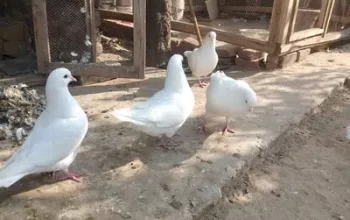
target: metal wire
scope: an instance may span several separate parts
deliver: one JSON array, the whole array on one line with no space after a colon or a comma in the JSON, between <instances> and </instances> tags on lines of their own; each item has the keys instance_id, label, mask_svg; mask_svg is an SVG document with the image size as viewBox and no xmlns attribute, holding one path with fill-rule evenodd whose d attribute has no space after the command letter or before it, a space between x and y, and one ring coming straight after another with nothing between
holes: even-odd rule
<instances>
[{"instance_id":1,"label":"metal wire","mask_svg":"<svg viewBox=\"0 0 350 220\"><path fill-rule=\"evenodd\" d=\"M83 0L47 0L47 7L48 29L49 35L51 62L78 63L87 63L91 62L91 43L89 34L87 33L85 1Z\"/></svg>"}]
</instances>

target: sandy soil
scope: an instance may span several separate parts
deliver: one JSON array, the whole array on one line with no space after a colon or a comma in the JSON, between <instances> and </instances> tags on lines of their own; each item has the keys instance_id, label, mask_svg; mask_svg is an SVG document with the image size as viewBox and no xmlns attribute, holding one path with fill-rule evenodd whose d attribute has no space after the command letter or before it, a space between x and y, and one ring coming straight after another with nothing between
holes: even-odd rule
<instances>
[{"instance_id":1,"label":"sandy soil","mask_svg":"<svg viewBox=\"0 0 350 220\"><path fill-rule=\"evenodd\" d=\"M350 219L350 142L345 139L345 127L350 124L350 91L345 88L334 92L330 98L299 124L290 129L276 141L276 149L280 150L269 157L267 161L258 164L245 176L245 184L241 189L231 193L199 220L278 220L282 219L299 220L313 219L318 220L341 220Z\"/></svg>"}]
</instances>

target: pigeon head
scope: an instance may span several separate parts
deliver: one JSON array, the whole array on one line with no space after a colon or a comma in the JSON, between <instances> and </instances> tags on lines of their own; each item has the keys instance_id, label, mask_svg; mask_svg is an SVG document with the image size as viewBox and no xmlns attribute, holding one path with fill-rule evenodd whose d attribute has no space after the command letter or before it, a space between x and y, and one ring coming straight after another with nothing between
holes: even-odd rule
<instances>
[{"instance_id":1,"label":"pigeon head","mask_svg":"<svg viewBox=\"0 0 350 220\"><path fill-rule=\"evenodd\" d=\"M211 42L215 42L216 40L216 33L214 31L210 31L206 36L206 41Z\"/></svg>"},{"instance_id":2,"label":"pigeon head","mask_svg":"<svg viewBox=\"0 0 350 220\"><path fill-rule=\"evenodd\" d=\"M72 75L70 71L68 69L64 68L58 68L54 70L50 73L50 74L47 81L47 87L49 87L62 88L67 87L68 84L73 81L77 81Z\"/></svg>"},{"instance_id":3,"label":"pigeon head","mask_svg":"<svg viewBox=\"0 0 350 220\"><path fill-rule=\"evenodd\" d=\"M245 92L244 90L245 96L245 102L250 113L251 112L252 112L254 107L255 107L257 103L257 99L256 94L248 85L248 88L245 88Z\"/></svg>"},{"instance_id":4,"label":"pigeon head","mask_svg":"<svg viewBox=\"0 0 350 220\"><path fill-rule=\"evenodd\" d=\"M172 68L179 67L181 67L182 69L183 56L179 54L174 54L169 60L167 68L168 70Z\"/></svg>"}]
</instances>

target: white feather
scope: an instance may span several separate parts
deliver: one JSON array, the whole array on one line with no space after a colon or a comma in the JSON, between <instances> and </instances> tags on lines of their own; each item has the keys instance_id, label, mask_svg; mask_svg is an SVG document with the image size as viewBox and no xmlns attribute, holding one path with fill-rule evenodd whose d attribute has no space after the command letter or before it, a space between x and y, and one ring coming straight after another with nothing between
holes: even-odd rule
<instances>
[{"instance_id":1,"label":"white feather","mask_svg":"<svg viewBox=\"0 0 350 220\"><path fill-rule=\"evenodd\" d=\"M159 137L164 134L168 137L172 137L175 133L185 122L192 112L195 101L194 95L189 85L182 67L183 56L176 54L170 58L167 69L167 76L166 76L164 88L156 93L145 102L138 104L133 107L116 110L111 113L112 115L122 121L126 121L132 123L134 128L149 135Z\"/></svg>"},{"instance_id":2,"label":"white feather","mask_svg":"<svg viewBox=\"0 0 350 220\"><path fill-rule=\"evenodd\" d=\"M183 55L187 57L188 63L193 75L196 77L201 77L206 76L212 73L212 71L216 68L218 61L218 55L217 55L215 46L216 44L216 33L214 32L209 32L205 38L201 47L197 48L192 51L185 51Z\"/></svg>"},{"instance_id":3,"label":"white feather","mask_svg":"<svg viewBox=\"0 0 350 220\"><path fill-rule=\"evenodd\" d=\"M67 171L69 166L73 161L78 148L86 134L88 127L88 122L86 114L76 101L71 95L67 86L73 77L68 69L60 68L53 71L48 78L46 85L46 89L47 107L37 120L33 129L23 144L5 164L0 170L0 187L8 187L23 177L27 175L35 173L55 171L59 168Z\"/></svg>"},{"instance_id":4,"label":"white feather","mask_svg":"<svg viewBox=\"0 0 350 220\"><path fill-rule=\"evenodd\" d=\"M253 90L245 81L241 80L235 80L225 75L225 73L221 71L217 71L211 75L211 81L207 91L206 111L218 115L223 116L230 120L235 117L240 116L252 110L255 105L256 105L257 101L256 93Z\"/></svg>"}]
</instances>

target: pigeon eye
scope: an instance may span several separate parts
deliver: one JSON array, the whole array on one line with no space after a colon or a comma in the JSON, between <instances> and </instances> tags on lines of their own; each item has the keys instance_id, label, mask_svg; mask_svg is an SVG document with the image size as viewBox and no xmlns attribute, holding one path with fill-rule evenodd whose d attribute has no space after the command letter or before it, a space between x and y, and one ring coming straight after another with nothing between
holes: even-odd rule
<instances>
[{"instance_id":1,"label":"pigeon eye","mask_svg":"<svg viewBox=\"0 0 350 220\"><path fill-rule=\"evenodd\" d=\"M248 101L246 100L245 101L248 105Z\"/></svg>"},{"instance_id":2,"label":"pigeon eye","mask_svg":"<svg viewBox=\"0 0 350 220\"><path fill-rule=\"evenodd\" d=\"M64 75L65 80L67 77L68 79L68 75Z\"/></svg>"}]
</instances>

